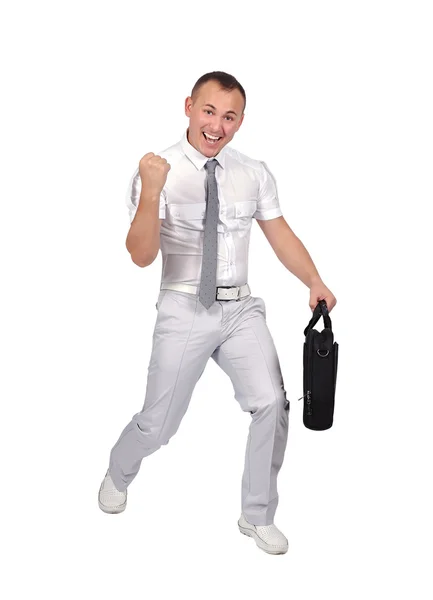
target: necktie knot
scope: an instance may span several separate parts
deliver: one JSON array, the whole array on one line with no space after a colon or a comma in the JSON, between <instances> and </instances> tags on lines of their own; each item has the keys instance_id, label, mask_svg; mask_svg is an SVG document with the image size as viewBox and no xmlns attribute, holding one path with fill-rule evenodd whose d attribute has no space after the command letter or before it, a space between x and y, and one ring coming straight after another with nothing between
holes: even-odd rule
<instances>
[{"instance_id":1,"label":"necktie knot","mask_svg":"<svg viewBox=\"0 0 433 600\"><path fill-rule=\"evenodd\" d=\"M218 164L218 161L215 159L211 159L205 163L205 169L209 172L207 173L214 174L215 172L215 170Z\"/></svg>"}]
</instances>

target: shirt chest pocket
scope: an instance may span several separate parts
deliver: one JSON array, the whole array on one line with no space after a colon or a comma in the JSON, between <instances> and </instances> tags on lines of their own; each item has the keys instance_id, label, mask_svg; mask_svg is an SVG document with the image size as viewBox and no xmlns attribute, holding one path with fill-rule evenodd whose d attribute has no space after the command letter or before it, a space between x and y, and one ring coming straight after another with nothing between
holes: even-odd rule
<instances>
[{"instance_id":1,"label":"shirt chest pocket","mask_svg":"<svg viewBox=\"0 0 433 600\"><path fill-rule=\"evenodd\" d=\"M204 222L206 210L206 202L201 203L181 204L175 204L171 203L167 205L171 217L174 223L180 226L188 227L195 229L202 230L204 227Z\"/></svg>"},{"instance_id":2,"label":"shirt chest pocket","mask_svg":"<svg viewBox=\"0 0 433 600\"><path fill-rule=\"evenodd\" d=\"M235 217L240 230L249 230L251 225L251 221L252 217L256 211L257 207L257 200L249 200L245 201L235 202Z\"/></svg>"},{"instance_id":3,"label":"shirt chest pocket","mask_svg":"<svg viewBox=\"0 0 433 600\"><path fill-rule=\"evenodd\" d=\"M256 212L257 206L257 200L249 200L247 201L235 202L235 214L236 218L251 217Z\"/></svg>"}]
</instances>

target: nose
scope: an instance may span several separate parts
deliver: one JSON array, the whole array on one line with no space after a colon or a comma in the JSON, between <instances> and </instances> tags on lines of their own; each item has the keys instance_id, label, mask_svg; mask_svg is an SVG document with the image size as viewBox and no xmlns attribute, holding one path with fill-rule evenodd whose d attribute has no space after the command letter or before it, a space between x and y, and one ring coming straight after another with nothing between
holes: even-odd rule
<instances>
[{"instance_id":1,"label":"nose","mask_svg":"<svg viewBox=\"0 0 433 600\"><path fill-rule=\"evenodd\" d=\"M214 126L213 128L211 125L210 129L210 133L213 135L218 136L222 136L221 130L218 128Z\"/></svg>"}]
</instances>

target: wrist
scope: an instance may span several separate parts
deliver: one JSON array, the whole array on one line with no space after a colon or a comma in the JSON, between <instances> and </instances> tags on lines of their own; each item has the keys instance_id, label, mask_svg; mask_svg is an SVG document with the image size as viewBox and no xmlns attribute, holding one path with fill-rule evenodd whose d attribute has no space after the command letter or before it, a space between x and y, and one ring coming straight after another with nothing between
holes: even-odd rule
<instances>
[{"instance_id":1,"label":"wrist","mask_svg":"<svg viewBox=\"0 0 433 600\"><path fill-rule=\"evenodd\" d=\"M317 284L319 283L323 283L321 277L316 273L310 277L308 284L308 287L311 289L312 286Z\"/></svg>"},{"instance_id":2,"label":"wrist","mask_svg":"<svg viewBox=\"0 0 433 600\"><path fill-rule=\"evenodd\" d=\"M157 194L152 192L145 192L147 193L142 193L140 196L140 203L138 204L153 204L158 203L159 205L160 197L160 193Z\"/></svg>"}]
</instances>

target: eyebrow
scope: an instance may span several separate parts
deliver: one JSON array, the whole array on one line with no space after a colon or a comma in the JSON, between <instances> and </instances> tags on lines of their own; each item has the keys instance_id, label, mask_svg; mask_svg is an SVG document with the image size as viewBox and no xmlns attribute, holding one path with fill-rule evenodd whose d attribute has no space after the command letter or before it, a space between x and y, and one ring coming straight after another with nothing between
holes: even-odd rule
<instances>
[{"instance_id":1,"label":"eyebrow","mask_svg":"<svg viewBox=\"0 0 433 600\"><path fill-rule=\"evenodd\" d=\"M237 115L237 113L233 110L229 110L228 112L227 110L225 114L233 113L236 117ZM216 107L211 104L208 103L203 106L209 106L215 110L216 110Z\"/></svg>"}]
</instances>

